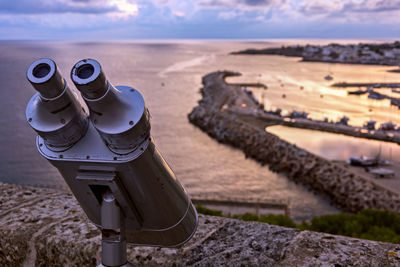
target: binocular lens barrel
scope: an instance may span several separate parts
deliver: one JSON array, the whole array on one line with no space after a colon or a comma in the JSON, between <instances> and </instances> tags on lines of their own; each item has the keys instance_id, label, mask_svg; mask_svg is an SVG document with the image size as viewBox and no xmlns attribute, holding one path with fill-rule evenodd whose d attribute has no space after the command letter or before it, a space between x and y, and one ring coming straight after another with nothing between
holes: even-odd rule
<instances>
[{"instance_id":1,"label":"binocular lens barrel","mask_svg":"<svg viewBox=\"0 0 400 267\"><path fill-rule=\"evenodd\" d=\"M101 66L96 60L90 59L85 59L80 61L72 68L71 73L71 78L77 88L82 94L84 98L91 100L100 98L105 95L108 89L108 83L105 75L102 70Z\"/></svg>"},{"instance_id":2,"label":"binocular lens barrel","mask_svg":"<svg viewBox=\"0 0 400 267\"><path fill-rule=\"evenodd\" d=\"M65 80L61 75L57 68L55 62L47 58L42 58L32 63L28 69L27 74L27 79L31 84L39 93L34 95L29 102L27 106L26 113L27 120L30 125L43 139L48 148L54 151L63 151L78 141L85 135L88 124L87 114L72 91L68 87Z\"/></svg>"},{"instance_id":3,"label":"binocular lens barrel","mask_svg":"<svg viewBox=\"0 0 400 267\"><path fill-rule=\"evenodd\" d=\"M150 117L142 96L134 88L123 86L118 86L114 87L107 79L98 61L91 59L84 59L75 64L71 71L71 78L77 88L81 93L90 111L90 117L94 126L110 150L118 154L126 154L132 152L140 144L150 136Z\"/></svg>"},{"instance_id":4,"label":"binocular lens barrel","mask_svg":"<svg viewBox=\"0 0 400 267\"><path fill-rule=\"evenodd\" d=\"M47 58L43 58L38 60L31 64L27 72L27 79L31 84L41 95L43 97L47 99L51 99L56 97L60 95L64 91L65 85L65 81L59 72L56 65L52 60Z\"/></svg>"}]
</instances>

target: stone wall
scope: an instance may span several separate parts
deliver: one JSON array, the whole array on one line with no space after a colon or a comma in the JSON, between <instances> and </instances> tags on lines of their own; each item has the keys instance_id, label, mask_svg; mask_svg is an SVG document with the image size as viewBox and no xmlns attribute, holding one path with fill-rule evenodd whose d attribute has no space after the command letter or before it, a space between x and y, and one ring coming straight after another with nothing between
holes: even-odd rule
<instances>
[{"instance_id":1,"label":"stone wall","mask_svg":"<svg viewBox=\"0 0 400 267\"><path fill-rule=\"evenodd\" d=\"M312 266L400 266L400 245L370 241L286 228L262 223L248 222L224 218L199 215L199 227L193 238L182 247L175 249L139 247L129 246L128 258L136 266ZM95 266L100 263L100 231L89 222L76 201L71 194L52 190L18 186L0 183L0 266Z\"/></svg>"},{"instance_id":2,"label":"stone wall","mask_svg":"<svg viewBox=\"0 0 400 267\"><path fill-rule=\"evenodd\" d=\"M249 157L253 158L262 164L267 164L271 170L283 173L288 177L296 182L300 182L316 192L330 198L334 205L346 211L355 212L368 208L381 209L400 212L400 197L397 193L382 187L351 172L335 163L317 156L289 143L253 124L246 121L238 114L229 111L237 106L238 99L246 104L247 108L254 108L244 92L237 85L228 85L223 78L230 75L237 75L237 73L227 72L216 72L205 76L202 81L204 86L201 90L202 99L189 115L189 121L220 142L231 145L240 149Z\"/></svg>"}]
</instances>

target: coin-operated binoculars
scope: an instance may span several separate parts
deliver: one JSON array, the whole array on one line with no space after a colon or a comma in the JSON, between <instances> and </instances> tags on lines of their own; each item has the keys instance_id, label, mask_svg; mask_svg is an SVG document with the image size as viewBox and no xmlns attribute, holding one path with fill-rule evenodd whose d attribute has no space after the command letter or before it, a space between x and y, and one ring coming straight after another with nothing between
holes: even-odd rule
<instances>
[{"instance_id":1,"label":"coin-operated binoculars","mask_svg":"<svg viewBox=\"0 0 400 267\"><path fill-rule=\"evenodd\" d=\"M92 59L86 59L78 62L71 71L71 78L88 106L81 105L75 92L69 89L65 80L60 74L55 63L49 59L40 59L31 64L27 72L27 79L38 92L32 97L27 106L26 114L29 124L38 134L36 144L40 153L58 169L88 217L102 232L102 266L132 266L127 260L126 243L148 246L173 247L181 245L190 239L195 232L198 222L197 214L186 191L156 148L150 133L150 116L141 94L130 86L113 86L106 78L99 63Z\"/></svg>"}]
</instances>

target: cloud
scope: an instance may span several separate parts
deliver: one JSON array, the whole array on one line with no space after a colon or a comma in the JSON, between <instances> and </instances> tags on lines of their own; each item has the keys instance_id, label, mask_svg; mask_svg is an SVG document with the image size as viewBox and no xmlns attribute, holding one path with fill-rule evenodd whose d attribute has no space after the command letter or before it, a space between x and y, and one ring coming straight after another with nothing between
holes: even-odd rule
<instances>
[{"instance_id":1,"label":"cloud","mask_svg":"<svg viewBox=\"0 0 400 267\"><path fill-rule=\"evenodd\" d=\"M283 4L287 1L285 0L201 0L197 1L198 6L202 8L217 8L234 9L253 8L251 9L258 8L267 8L275 6L280 6L278 5Z\"/></svg>"},{"instance_id":2,"label":"cloud","mask_svg":"<svg viewBox=\"0 0 400 267\"><path fill-rule=\"evenodd\" d=\"M240 15L240 13L236 11L225 11L223 12L219 12L218 14L218 18L225 20L229 20L235 18Z\"/></svg>"},{"instance_id":3,"label":"cloud","mask_svg":"<svg viewBox=\"0 0 400 267\"><path fill-rule=\"evenodd\" d=\"M185 17L186 15L183 11L179 11L173 10L172 13L173 14L178 17Z\"/></svg>"},{"instance_id":4,"label":"cloud","mask_svg":"<svg viewBox=\"0 0 400 267\"><path fill-rule=\"evenodd\" d=\"M400 0L335 0L331 1L317 0L303 0L300 4L298 10L301 13L305 15L324 15L351 16L349 15L357 16L356 12L357 13L375 13L377 14L387 12L395 12L400 11Z\"/></svg>"},{"instance_id":5,"label":"cloud","mask_svg":"<svg viewBox=\"0 0 400 267\"><path fill-rule=\"evenodd\" d=\"M343 32L359 33L360 28L366 29L364 35L372 36L368 29L375 27L375 34L379 35L380 31L376 31L379 25L387 24L392 27L382 27L382 31L398 33L396 25L400 22L400 0L0 0L0 28L11 30L25 38L23 32L30 33L35 29L35 34L48 37L58 33L63 38L62 33L70 34L71 38L78 36L94 36L98 34L100 38L105 38L103 32L119 38L134 38L140 36L155 38L193 38L252 37L252 38L277 36L281 37L290 36L300 37L305 32L309 36L328 36L334 34L338 36ZM0 39L7 39L7 36L0 36Z\"/></svg>"},{"instance_id":6,"label":"cloud","mask_svg":"<svg viewBox=\"0 0 400 267\"><path fill-rule=\"evenodd\" d=\"M400 1L398 0L365 0L361 2L359 1L356 2L352 1L346 5L346 9L347 11L360 12L378 12L395 11L399 11L400 9Z\"/></svg>"},{"instance_id":7,"label":"cloud","mask_svg":"<svg viewBox=\"0 0 400 267\"><path fill-rule=\"evenodd\" d=\"M138 13L139 9L137 4L128 0L110 0L107 2L118 9L119 10L109 14L111 17L115 18L119 18L126 19L132 16L136 16Z\"/></svg>"},{"instance_id":8,"label":"cloud","mask_svg":"<svg viewBox=\"0 0 400 267\"><path fill-rule=\"evenodd\" d=\"M342 10L344 6L343 2L339 0L328 1L320 0L312 0L308 1L306 0L301 3L299 8L299 12L305 15L325 15L333 12L337 12Z\"/></svg>"},{"instance_id":9,"label":"cloud","mask_svg":"<svg viewBox=\"0 0 400 267\"><path fill-rule=\"evenodd\" d=\"M137 15L138 13L138 6L136 1L124 0L44 0L40 1L34 0L22 0L14 1L0 1L0 14L28 15L59 14L67 13L84 14L105 14L114 18L125 18Z\"/></svg>"},{"instance_id":10,"label":"cloud","mask_svg":"<svg viewBox=\"0 0 400 267\"><path fill-rule=\"evenodd\" d=\"M99 3L100 1L94 2L82 0L73 0L69 1L63 0L47 0L43 1L27 0L21 0L17 1L0 1L0 13L7 14L38 14L61 13L72 13L93 14L97 14L113 12L118 11L118 7L114 5L106 5Z\"/></svg>"}]
</instances>

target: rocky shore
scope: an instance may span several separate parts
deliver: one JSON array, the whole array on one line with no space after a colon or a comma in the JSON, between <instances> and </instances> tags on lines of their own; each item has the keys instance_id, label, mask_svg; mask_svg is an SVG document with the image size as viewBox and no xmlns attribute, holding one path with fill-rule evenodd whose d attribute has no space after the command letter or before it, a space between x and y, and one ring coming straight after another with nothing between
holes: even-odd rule
<instances>
[{"instance_id":1,"label":"rocky shore","mask_svg":"<svg viewBox=\"0 0 400 267\"><path fill-rule=\"evenodd\" d=\"M188 116L191 123L195 125L220 142L239 148L249 157L253 158L262 164L268 165L271 170L283 173L296 182L300 182L319 194L330 198L332 203L343 210L351 212L356 212L366 208L381 209L400 212L400 196L394 191L379 185L352 172L348 169L333 162L317 156L287 142L272 134L265 131L265 119L261 122L255 117L250 116L258 107L242 89L240 85L230 85L225 82L225 77L239 74L226 71L211 73L203 77L203 86L201 90L202 98L199 103ZM271 121L271 125L276 123Z\"/></svg>"},{"instance_id":2,"label":"rocky shore","mask_svg":"<svg viewBox=\"0 0 400 267\"><path fill-rule=\"evenodd\" d=\"M400 245L351 238L307 231L303 231L260 223L248 222L225 218L199 215L199 228L193 238L181 248L173 249L128 246L128 259L136 266L311 266L400 266ZM0 183L0 266L95 266L100 263L100 246L101 240L100 231L89 222L73 196L69 193L46 189L20 186Z\"/></svg>"}]
</instances>

